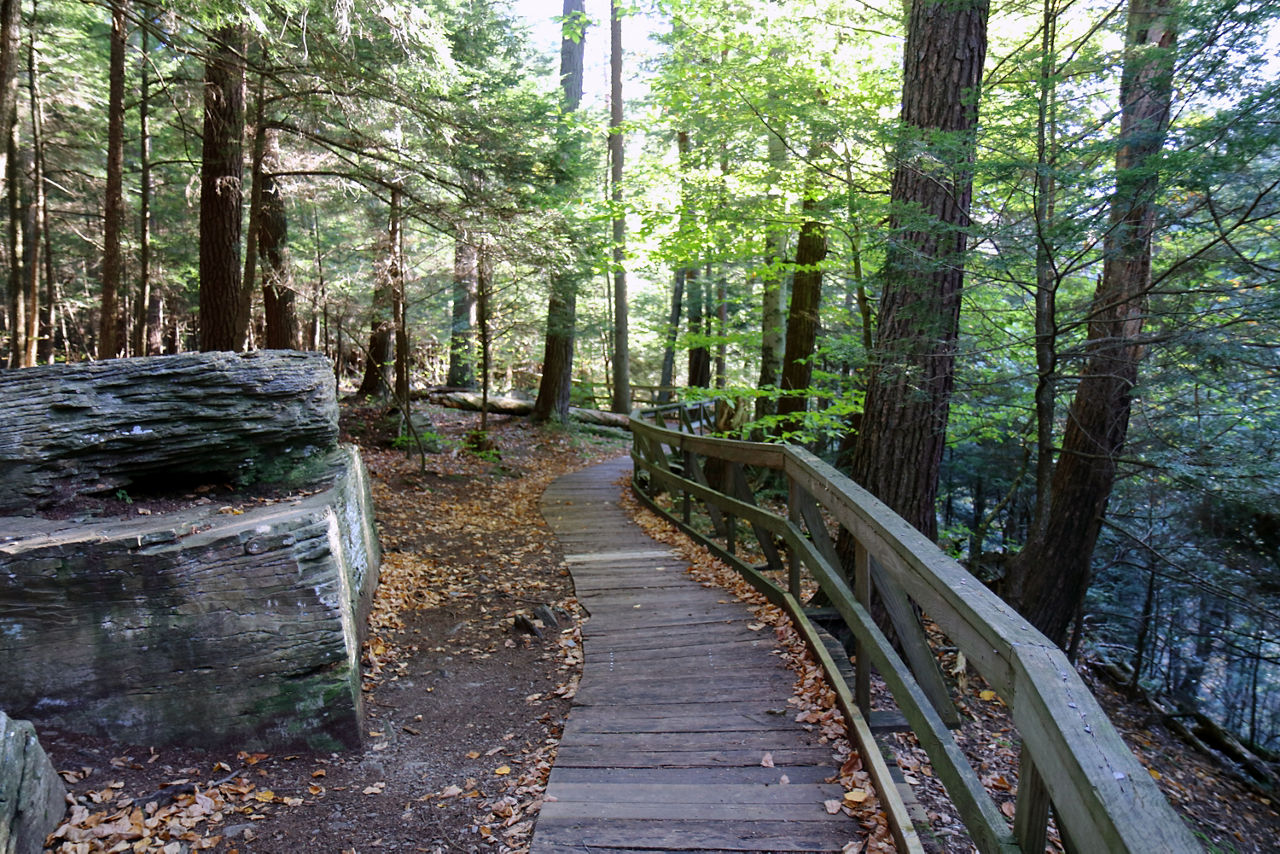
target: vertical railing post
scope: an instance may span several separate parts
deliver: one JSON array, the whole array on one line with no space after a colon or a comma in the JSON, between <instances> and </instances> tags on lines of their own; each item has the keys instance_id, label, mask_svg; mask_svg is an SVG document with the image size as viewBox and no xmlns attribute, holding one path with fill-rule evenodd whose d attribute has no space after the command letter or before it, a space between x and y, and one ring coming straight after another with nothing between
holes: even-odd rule
<instances>
[{"instance_id":1,"label":"vertical railing post","mask_svg":"<svg viewBox=\"0 0 1280 854\"><path fill-rule=\"evenodd\" d=\"M788 549L788 590L797 601L801 601L802 596L801 585L801 563L796 549ZM800 490L794 480L788 477L788 517L792 524L799 528L802 521Z\"/></svg>"},{"instance_id":2,"label":"vertical railing post","mask_svg":"<svg viewBox=\"0 0 1280 854\"><path fill-rule=\"evenodd\" d=\"M682 490L682 517L683 523L687 526L691 526L691 496L689 490L686 488ZM696 464L693 452L686 450L684 453L684 469L682 473L683 477L687 479L691 479L693 470Z\"/></svg>"},{"instance_id":3,"label":"vertical railing post","mask_svg":"<svg viewBox=\"0 0 1280 854\"><path fill-rule=\"evenodd\" d=\"M864 717L870 719L871 710L870 691L870 662L863 643L859 640L855 645L856 670L855 675L855 700ZM855 563L854 594L858 602L870 612L871 606L871 578L870 555L862 541L855 541Z\"/></svg>"},{"instance_id":4,"label":"vertical railing post","mask_svg":"<svg viewBox=\"0 0 1280 854\"><path fill-rule=\"evenodd\" d=\"M1050 800L1044 782L1025 744L1021 750L1014 827L1015 837L1024 852L1038 852L1045 851Z\"/></svg>"}]
</instances>

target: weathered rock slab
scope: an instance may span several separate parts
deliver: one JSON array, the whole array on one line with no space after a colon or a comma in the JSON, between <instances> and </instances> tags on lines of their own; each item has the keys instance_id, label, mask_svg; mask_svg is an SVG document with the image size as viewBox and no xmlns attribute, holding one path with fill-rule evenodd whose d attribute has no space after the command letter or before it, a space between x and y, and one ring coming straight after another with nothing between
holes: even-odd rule
<instances>
[{"instance_id":1,"label":"weathered rock slab","mask_svg":"<svg viewBox=\"0 0 1280 854\"><path fill-rule=\"evenodd\" d=\"M34 727L26 721L12 719L0 709L0 854L38 854L44 850L44 840L59 824L65 812L65 787L38 741Z\"/></svg>"},{"instance_id":2,"label":"weathered rock slab","mask_svg":"<svg viewBox=\"0 0 1280 854\"><path fill-rule=\"evenodd\" d=\"M251 353L203 353L39 367L0 372L0 409L6 422L0 440L0 514L28 513L84 494L101 493L159 479L168 484L218 479L237 482L275 481L316 453L332 449L338 436L336 390L331 364L322 354L287 351L260 351Z\"/></svg>"},{"instance_id":3,"label":"weathered rock slab","mask_svg":"<svg viewBox=\"0 0 1280 854\"><path fill-rule=\"evenodd\" d=\"M333 749L359 742L361 705L359 666L360 638L377 580L379 553L366 472L354 448L340 448L322 456L327 473L312 494L227 515L209 506L196 511L76 524L30 517L0 518L0 693L12 714L69 729L144 744L236 745L248 749L298 747Z\"/></svg>"}]
</instances>

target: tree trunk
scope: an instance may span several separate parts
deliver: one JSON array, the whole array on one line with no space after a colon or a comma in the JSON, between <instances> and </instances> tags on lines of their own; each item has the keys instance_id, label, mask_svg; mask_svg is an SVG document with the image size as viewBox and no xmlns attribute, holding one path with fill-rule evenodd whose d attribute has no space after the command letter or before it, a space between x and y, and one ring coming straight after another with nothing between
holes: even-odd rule
<instances>
[{"instance_id":1,"label":"tree trunk","mask_svg":"<svg viewBox=\"0 0 1280 854\"><path fill-rule=\"evenodd\" d=\"M30 178L29 193L23 204L22 255L22 280L24 292L25 319L23 367L36 366L39 340L40 201L42 194L42 188L33 152L27 151L24 155L24 174Z\"/></svg>"},{"instance_id":2,"label":"tree trunk","mask_svg":"<svg viewBox=\"0 0 1280 854\"><path fill-rule=\"evenodd\" d=\"M1127 49L1121 83L1121 128L1116 163L1116 188L1111 201L1110 227L1105 240L1103 273L1092 303L1085 364L1068 416L1062 446L1052 477L1049 517L1011 564L1009 597L1024 615L1055 642L1061 643L1089 585L1092 555L1116 475L1116 460L1123 447L1142 348L1140 338L1150 282L1152 233L1154 229L1159 157L1167 132L1171 108L1176 8L1151 0L1131 0L1128 15Z\"/></svg>"},{"instance_id":3,"label":"tree trunk","mask_svg":"<svg viewBox=\"0 0 1280 854\"><path fill-rule=\"evenodd\" d=\"M158 355L161 351L161 335L156 325L160 322L152 313L159 314L158 294L153 296L151 286L151 210L152 189L150 116L149 105L150 73L149 38L150 9L146 3L139 3L139 9L145 22L141 29L141 58L139 62L140 85L139 108L139 219L138 223L139 245L138 297L136 307L133 340L133 352L137 355Z\"/></svg>"},{"instance_id":4,"label":"tree trunk","mask_svg":"<svg viewBox=\"0 0 1280 854\"><path fill-rule=\"evenodd\" d=\"M609 146L611 167L613 260L614 344L612 410L618 413L630 412L630 365L627 292L625 262L625 236L626 220L623 208L624 141L622 128L623 118L622 74L623 58L621 8L618 0L611 0L611 50L610 54L611 102Z\"/></svg>"},{"instance_id":5,"label":"tree trunk","mask_svg":"<svg viewBox=\"0 0 1280 854\"><path fill-rule=\"evenodd\" d=\"M477 250L465 226L458 225L455 238L452 321L447 385L458 387L475 387L475 337L478 264ZM552 302L555 302L555 288L553 283ZM568 338L572 341L572 329ZM544 375L547 370L544 362Z\"/></svg>"},{"instance_id":6,"label":"tree trunk","mask_svg":"<svg viewBox=\"0 0 1280 854\"><path fill-rule=\"evenodd\" d=\"M117 320L119 313L119 294L122 288L124 265L122 244L125 216L123 189L124 155L124 117L125 60L127 33L127 0L112 0L109 72L107 163L104 203L104 235L99 349L99 358L114 358L118 356L124 342L117 340Z\"/></svg>"},{"instance_id":7,"label":"tree trunk","mask_svg":"<svg viewBox=\"0 0 1280 854\"><path fill-rule=\"evenodd\" d=\"M23 242L22 238L23 206L22 170L18 161L18 123L11 119L9 126L10 132L6 142L6 170L8 224L6 236L8 264L6 285L9 299L9 313L11 325L9 368L22 367L25 350L26 321L25 316L25 295L22 283L22 262Z\"/></svg>"},{"instance_id":8,"label":"tree trunk","mask_svg":"<svg viewBox=\"0 0 1280 854\"><path fill-rule=\"evenodd\" d=\"M660 385L663 390L659 392L658 403L669 403L672 395L668 390L674 383L675 342L678 336L679 324L683 308L684 270L679 270L672 278L671 308L664 338L663 360L660 381Z\"/></svg>"},{"instance_id":9,"label":"tree trunk","mask_svg":"<svg viewBox=\"0 0 1280 854\"><path fill-rule=\"evenodd\" d=\"M892 185L891 238L883 271L884 287L864 409L850 464L852 477L930 538L936 536L936 492L951 394L972 181L973 142L982 69L986 51L988 0L923 1L912 4L905 55L902 121L906 138L899 150Z\"/></svg>"},{"instance_id":10,"label":"tree trunk","mask_svg":"<svg viewBox=\"0 0 1280 854\"><path fill-rule=\"evenodd\" d=\"M705 336L703 282L696 268L690 267L685 270L687 278L688 329L690 336ZM708 388L711 382L711 359L709 349L703 341L691 347L688 354L688 376L687 385L693 387Z\"/></svg>"},{"instance_id":11,"label":"tree trunk","mask_svg":"<svg viewBox=\"0 0 1280 854\"><path fill-rule=\"evenodd\" d=\"M1042 28L1037 125L1037 174L1034 211L1036 228L1035 352L1037 365L1037 384L1035 392L1037 439L1035 516L1032 524L1034 530L1042 530L1050 511L1051 485L1053 470L1057 375L1057 338L1056 301L1059 279L1054 261L1055 248L1049 241L1055 211L1056 183L1054 172L1056 165L1056 144L1054 139L1056 86L1056 0L1045 0L1042 15Z\"/></svg>"},{"instance_id":12,"label":"tree trunk","mask_svg":"<svg viewBox=\"0 0 1280 854\"><path fill-rule=\"evenodd\" d=\"M0 132L6 141L11 137L16 121L16 110L18 85L17 72L21 46L21 0L0 0ZM0 180L9 180L8 160L10 155L7 147L0 158Z\"/></svg>"},{"instance_id":13,"label":"tree trunk","mask_svg":"<svg viewBox=\"0 0 1280 854\"><path fill-rule=\"evenodd\" d=\"M292 265L287 246L288 233L286 207L281 187L274 174L282 169L278 129L267 129L264 136L264 153L261 170L261 197L257 246L263 269L263 292L266 333L265 344L268 349L298 349L299 330L296 312L296 296L292 271Z\"/></svg>"},{"instance_id":14,"label":"tree trunk","mask_svg":"<svg viewBox=\"0 0 1280 854\"><path fill-rule=\"evenodd\" d=\"M542 375L532 418L536 423L544 423L554 418L564 424L568 419L572 377L576 320L576 300L580 277L577 271L558 271L552 274L547 316ZM583 92L585 28L575 38L563 37L561 44L562 109L566 116L579 108ZM556 175L556 186L565 187L571 184L568 162L577 146L565 130L566 135L560 142L558 154L561 163ZM564 0L563 9L564 25L577 27L585 15L585 0Z\"/></svg>"},{"instance_id":15,"label":"tree trunk","mask_svg":"<svg viewBox=\"0 0 1280 854\"><path fill-rule=\"evenodd\" d=\"M242 140L244 127L245 77L244 58L245 32L242 25L221 27L214 35L205 67L200 213L199 260L200 284L200 348L205 351L237 349L238 321L242 296L242 276L240 251L242 204Z\"/></svg>"},{"instance_id":16,"label":"tree trunk","mask_svg":"<svg viewBox=\"0 0 1280 854\"><path fill-rule=\"evenodd\" d=\"M403 192L397 187L392 190L388 230L388 240L390 253L388 274L392 300L392 313L395 325L395 396L406 408L404 415L407 421L409 415L407 411L410 389L410 371L409 360L410 344L406 321L407 309L405 291L404 237L403 224Z\"/></svg>"},{"instance_id":17,"label":"tree trunk","mask_svg":"<svg viewBox=\"0 0 1280 854\"><path fill-rule=\"evenodd\" d=\"M250 159L250 189L248 215L248 230L245 236L244 270L241 280L241 290L237 304L233 350L253 349L253 306L258 274L257 266L260 255L259 241L261 237L264 199L263 168L266 148L265 93L265 66L267 62L266 51L260 50L257 84L254 101L254 115L251 126L252 140Z\"/></svg>"},{"instance_id":18,"label":"tree trunk","mask_svg":"<svg viewBox=\"0 0 1280 854\"><path fill-rule=\"evenodd\" d=\"M776 222L766 228L764 268L761 275L762 295L761 359L758 386L762 391L778 388L784 358L786 317L784 311L786 288L782 271L787 250L787 230ZM777 188L785 165L787 151L785 141L779 134L780 127L769 130L767 140L770 183L769 197L772 210L778 206L781 195ZM770 393L756 398L756 418L761 418L777 412L777 399Z\"/></svg>"},{"instance_id":19,"label":"tree trunk","mask_svg":"<svg viewBox=\"0 0 1280 854\"><path fill-rule=\"evenodd\" d=\"M378 262L375 274L376 282L371 306L372 320L365 374L357 394L368 397L387 398L393 395L399 386L397 374L398 325L400 320L400 295L397 281L399 262L397 257L399 236L399 193L393 191L387 236L382 244L383 258Z\"/></svg>"},{"instance_id":20,"label":"tree trunk","mask_svg":"<svg viewBox=\"0 0 1280 854\"><path fill-rule=\"evenodd\" d=\"M783 417L778 425L779 434L802 429L812 377L812 365L818 328L823 273L821 267L827 253L826 226L812 218L816 206L812 198L806 198L803 205L807 218L801 227L796 250L795 265L787 320L786 341L780 386L782 393L777 405L777 414Z\"/></svg>"}]
</instances>

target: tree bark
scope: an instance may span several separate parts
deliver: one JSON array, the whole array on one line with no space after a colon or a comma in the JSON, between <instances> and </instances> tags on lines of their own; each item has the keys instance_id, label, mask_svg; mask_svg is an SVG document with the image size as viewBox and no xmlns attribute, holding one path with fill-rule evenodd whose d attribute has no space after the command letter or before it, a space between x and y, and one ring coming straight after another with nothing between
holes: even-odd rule
<instances>
[{"instance_id":1,"label":"tree bark","mask_svg":"<svg viewBox=\"0 0 1280 854\"><path fill-rule=\"evenodd\" d=\"M951 395L972 181L973 141L982 68L986 53L988 0L923 1L912 4L904 61L903 134L892 183L891 237L883 272L884 288L864 410L850 462L850 475L928 537L936 536L936 494Z\"/></svg>"},{"instance_id":2,"label":"tree bark","mask_svg":"<svg viewBox=\"0 0 1280 854\"><path fill-rule=\"evenodd\" d=\"M199 261L200 283L200 348L205 351L236 349L238 319L242 296L242 276L240 251L242 199L242 155L244 123L245 81L244 51L245 31L241 24L221 28L214 34L205 68L200 213Z\"/></svg>"},{"instance_id":3,"label":"tree bark","mask_svg":"<svg viewBox=\"0 0 1280 854\"><path fill-rule=\"evenodd\" d=\"M691 336L705 336L706 332L705 324L704 283L697 268L689 267L684 271L687 278L688 331ZM692 387L708 388L711 382L711 356L705 340L688 349L688 372L687 385Z\"/></svg>"},{"instance_id":4,"label":"tree bark","mask_svg":"<svg viewBox=\"0 0 1280 854\"><path fill-rule=\"evenodd\" d=\"M140 83L139 106L139 219L138 223L139 245L138 296L136 305L133 339L133 351L135 355L158 355L162 348L158 316L159 310L158 295L153 295L151 285L151 210L152 190L150 115L149 104L150 77L149 36L150 9L146 3L140 3L139 8L146 23L141 27L141 58L139 64Z\"/></svg>"},{"instance_id":5,"label":"tree bark","mask_svg":"<svg viewBox=\"0 0 1280 854\"><path fill-rule=\"evenodd\" d=\"M542 374L532 417L535 422L544 423L554 418L562 423L568 421L573 365L576 318L576 300L580 277L576 271L557 271L551 275ZM585 29L576 38L564 37L561 42L562 111L568 116L579 108L583 92ZM561 161L556 177L556 186L565 187L571 183L568 161L576 147L572 139L566 135L560 143L558 155ZM566 25L576 27L585 15L585 0L564 0L563 15Z\"/></svg>"},{"instance_id":6,"label":"tree bark","mask_svg":"<svg viewBox=\"0 0 1280 854\"><path fill-rule=\"evenodd\" d=\"M456 387L473 387L475 383L475 339L478 262L477 250L465 226L458 225L455 236L452 320L447 384ZM553 286L552 302L556 299ZM544 361L544 374L548 370Z\"/></svg>"},{"instance_id":7,"label":"tree bark","mask_svg":"<svg viewBox=\"0 0 1280 854\"><path fill-rule=\"evenodd\" d=\"M670 313L664 337L663 361L661 370L660 385L663 390L659 392L658 403L669 403L671 398L670 388L674 380L675 343L678 336L679 324L683 309L684 271L680 270L673 275Z\"/></svg>"},{"instance_id":8,"label":"tree bark","mask_svg":"<svg viewBox=\"0 0 1280 854\"><path fill-rule=\"evenodd\" d=\"M1159 158L1168 129L1172 98L1176 6L1151 0L1131 0L1128 13L1127 48L1121 82L1121 128L1116 163L1116 188L1111 201L1110 226L1104 244L1103 274L1092 302L1084 368L1069 411L1061 449L1053 474L1050 498L1051 513L1009 567L1009 598L1029 620L1055 642L1062 643L1091 578L1091 560L1116 475L1116 461L1126 438L1132 394L1143 350L1140 340L1151 274L1151 244L1155 221Z\"/></svg>"},{"instance_id":9,"label":"tree bark","mask_svg":"<svg viewBox=\"0 0 1280 854\"><path fill-rule=\"evenodd\" d=\"M401 296L397 279L401 268L398 256L400 235L399 192L393 191L389 215L387 235L383 242L383 258L379 261L375 274L376 281L371 307L372 321L365 373L357 394L366 397L389 398L400 388L401 380L397 370L399 342L398 330L401 317Z\"/></svg>"},{"instance_id":10,"label":"tree bark","mask_svg":"<svg viewBox=\"0 0 1280 854\"><path fill-rule=\"evenodd\" d=\"M99 351L99 358L114 358L120 355L122 342L117 339L119 296L122 287L124 268L122 244L125 216L123 189L124 155L124 117L125 60L127 32L127 0L112 0L109 71L107 165L104 204L104 233Z\"/></svg>"},{"instance_id":11,"label":"tree bark","mask_svg":"<svg viewBox=\"0 0 1280 854\"><path fill-rule=\"evenodd\" d=\"M299 330L296 309L296 296L291 261L287 246L288 233L286 208L282 188L275 175L283 168L278 129L269 128L264 133L264 153L261 170L261 197L257 246L263 269L263 292L266 333L265 345L269 349L299 349Z\"/></svg>"},{"instance_id":12,"label":"tree bark","mask_svg":"<svg viewBox=\"0 0 1280 854\"><path fill-rule=\"evenodd\" d=\"M5 141L11 137L15 123L18 85L17 72L21 46L21 0L0 0L0 131ZM9 154L7 147L0 158L0 180L8 180L8 162Z\"/></svg>"},{"instance_id":13,"label":"tree bark","mask_svg":"<svg viewBox=\"0 0 1280 854\"><path fill-rule=\"evenodd\" d=\"M18 162L18 123L11 117L6 145L6 175L8 222L6 234L8 263L6 283L9 301L9 315L11 327L9 362L9 368L23 367L26 328L25 311L25 295L22 283L22 257L23 251L22 228L23 218L22 171Z\"/></svg>"},{"instance_id":14,"label":"tree bark","mask_svg":"<svg viewBox=\"0 0 1280 854\"><path fill-rule=\"evenodd\" d=\"M623 120L622 72L623 62L622 27L622 11L618 0L611 0L611 50L610 54L611 102L609 147L611 168L611 199L613 207L612 229L613 247L614 349L612 410L618 413L627 413L630 409L630 366L627 291L625 262L625 242L626 220L623 208L624 140L622 128Z\"/></svg>"},{"instance_id":15,"label":"tree bark","mask_svg":"<svg viewBox=\"0 0 1280 854\"><path fill-rule=\"evenodd\" d=\"M766 250L761 277L762 293L761 359L758 386L762 390L776 389L779 385L786 345L785 340L786 317L784 310L786 299L785 281L782 271L787 251L787 230L777 223L767 226L765 238ZM769 129L767 141L770 184L769 198L771 211L778 207L781 196L778 188L786 161L787 148L784 140L779 134L782 128ZM777 399L770 393L756 398L756 418L762 418L776 412L778 407Z\"/></svg>"},{"instance_id":16,"label":"tree bark","mask_svg":"<svg viewBox=\"0 0 1280 854\"><path fill-rule=\"evenodd\" d=\"M801 429L808 401L808 390L811 385L813 358L818 329L823 273L821 267L827 253L826 226L812 218L816 206L812 198L806 198L802 206L807 217L800 230L796 251L795 264L787 321L786 340L780 386L782 394L778 400L777 413L781 418L778 425L779 434Z\"/></svg>"}]
</instances>

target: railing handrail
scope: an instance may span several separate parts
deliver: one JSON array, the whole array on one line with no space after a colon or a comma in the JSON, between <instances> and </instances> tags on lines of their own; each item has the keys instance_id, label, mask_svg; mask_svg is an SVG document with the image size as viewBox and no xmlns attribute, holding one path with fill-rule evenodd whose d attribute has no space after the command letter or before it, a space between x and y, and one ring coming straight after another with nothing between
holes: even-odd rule
<instances>
[{"instance_id":1,"label":"railing handrail","mask_svg":"<svg viewBox=\"0 0 1280 854\"><path fill-rule=\"evenodd\" d=\"M1023 741L1023 784L1030 802L1038 789L1048 800L1038 806L1042 825L1050 800L1064 836L1075 850L1172 852L1201 850L1145 769L1137 761L1062 651L954 560L855 482L812 454L797 447L699 436L649 424L632 414L636 472L684 491L781 536L837 606L855 633L868 631L850 622L858 605L841 571L813 545L796 524L797 510L791 506L788 520L712 489L700 475L701 483L672 472L663 449L696 456L774 469L786 475L790 496L802 489L851 535L888 578L906 593L948 636L1009 707ZM1009 850L1012 837L997 832L977 841L985 850ZM1024 806L1019 792L1017 839L1038 839L1020 829ZM948 732L934 748L945 753L953 743ZM915 700L894 695L904 710ZM931 754L936 767L952 760ZM983 822L991 812L982 804Z\"/></svg>"}]
</instances>

